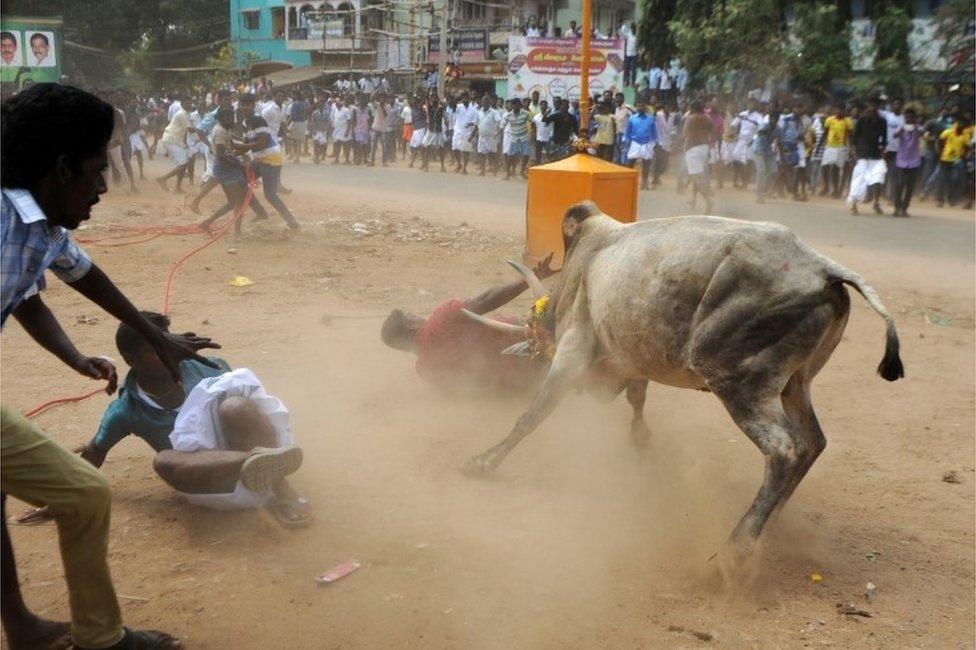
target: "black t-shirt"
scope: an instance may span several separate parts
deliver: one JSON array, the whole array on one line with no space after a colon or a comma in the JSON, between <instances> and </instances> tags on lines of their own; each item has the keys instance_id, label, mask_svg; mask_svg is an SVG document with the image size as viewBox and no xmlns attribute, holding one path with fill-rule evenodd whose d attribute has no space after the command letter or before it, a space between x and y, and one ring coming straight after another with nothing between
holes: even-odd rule
<instances>
[{"instance_id":1,"label":"black t-shirt","mask_svg":"<svg viewBox=\"0 0 976 650\"><path fill-rule=\"evenodd\" d=\"M859 118L855 124L852 136L853 144L858 157L868 159L882 159L881 151L887 144L887 121L879 115L867 115Z\"/></svg>"},{"instance_id":2,"label":"black t-shirt","mask_svg":"<svg viewBox=\"0 0 976 650\"><path fill-rule=\"evenodd\" d=\"M578 122L575 116L565 111L560 111L546 116L543 120L545 123L553 125L553 131L552 142L555 144L564 144L568 142L573 134L577 132L578 128Z\"/></svg>"},{"instance_id":3,"label":"black t-shirt","mask_svg":"<svg viewBox=\"0 0 976 650\"><path fill-rule=\"evenodd\" d=\"M427 125L428 131L439 133L443 131L444 105L439 105L436 107L432 107L428 106L427 113Z\"/></svg>"}]
</instances>

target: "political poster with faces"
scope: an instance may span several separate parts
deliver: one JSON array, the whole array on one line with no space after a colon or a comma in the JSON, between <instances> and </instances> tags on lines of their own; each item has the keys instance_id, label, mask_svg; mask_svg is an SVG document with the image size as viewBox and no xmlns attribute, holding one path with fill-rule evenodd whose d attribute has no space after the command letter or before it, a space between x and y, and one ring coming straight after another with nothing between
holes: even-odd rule
<instances>
[{"instance_id":1,"label":"political poster with faces","mask_svg":"<svg viewBox=\"0 0 976 650\"><path fill-rule=\"evenodd\" d=\"M61 81L61 33L62 23L60 19L35 18L10 16L0 17L0 81L22 88L35 83Z\"/></svg>"},{"instance_id":2,"label":"political poster with faces","mask_svg":"<svg viewBox=\"0 0 976 650\"><path fill-rule=\"evenodd\" d=\"M508 93L510 97L529 97L538 90L541 99L549 100L558 97L574 100L580 97L580 75L582 68L582 38L533 38L522 36L511 36L509 40L508 63ZM601 94L608 89L614 92L623 89L623 41L619 39L593 39L591 43L589 84L590 94Z\"/></svg>"}]
</instances>

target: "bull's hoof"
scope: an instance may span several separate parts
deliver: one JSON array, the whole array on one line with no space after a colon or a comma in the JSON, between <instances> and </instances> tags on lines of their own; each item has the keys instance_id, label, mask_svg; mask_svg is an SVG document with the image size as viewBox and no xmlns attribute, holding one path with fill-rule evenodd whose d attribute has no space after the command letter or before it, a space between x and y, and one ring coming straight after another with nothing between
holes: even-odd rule
<instances>
[{"instance_id":1,"label":"bull's hoof","mask_svg":"<svg viewBox=\"0 0 976 650\"><path fill-rule=\"evenodd\" d=\"M468 477L479 478L483 478L491 475L497 466L497 463L492 455L487 453L472 457L461 469L462 473Z\"/></svg>"},{"instance_id":2,"label":"bull's hoof","mask_svg":"<svg viewBox=\"0 0 976 650\"><path fill-rule=\"evenodd\" d=\"M645 422L632 424L630 431L630 437L632 445L636 448L641 449L645 449L648 445L651 436L651 432Z\"/></svg>"}]
</instances>

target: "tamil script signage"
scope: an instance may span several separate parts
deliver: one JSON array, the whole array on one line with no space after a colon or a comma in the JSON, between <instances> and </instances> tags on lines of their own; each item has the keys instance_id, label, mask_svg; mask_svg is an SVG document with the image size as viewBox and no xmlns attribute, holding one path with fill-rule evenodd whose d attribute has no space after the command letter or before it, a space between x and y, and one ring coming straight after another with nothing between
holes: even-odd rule
<instances>
[{"instance_id":1,"label":"tamil script signage","mask_svg":"<svg viewBox=\"0 0 976 650\"><path fill-rule=\"evenodd\" d=\"M61 18L36 18L9 16L3 15L0 19L0 81L13 84L19 88L39 82L59 82L61 75L61 66L63 53L62 22Z\"/></svg>"},{"instance_id":2,"label":"tamil script signage","mask_svg":"<svg viewBox=\"0 0 976 650\"><path fill-rule=\"evenodd\" d=\"M448 55L447 61L467 62L476 61L484 61L487 56L489 41L487 28L459 28L449 30L446 38ZM428 62L434 63L440 61L440 48L439 35L430 35L428 39Z\"/></svg>"},{"instance_id":3,"label":"tamil script signage","mask_svg":"<svg viewBox=\"0 0 976 650\"><path fill-rule=\"evenodd\" d=\"M582 68L582 40L577 38L531 38L523 36L511 36L509 40L508 67L508 92L511 97L529 97L534 92L538 91L542 99L550 100L555 97L578 99L580 94L580 75ZM619 39L593 39L590 45L590 94L601 94L606 90L618 91L623 89L623 42Z\"/></svg>"}]
</instances>

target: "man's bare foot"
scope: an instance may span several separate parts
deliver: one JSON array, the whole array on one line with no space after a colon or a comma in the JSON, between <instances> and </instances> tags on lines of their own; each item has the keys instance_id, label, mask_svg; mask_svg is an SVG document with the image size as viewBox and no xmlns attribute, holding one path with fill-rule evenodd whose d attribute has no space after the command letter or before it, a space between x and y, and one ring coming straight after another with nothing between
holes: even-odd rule
<instances>
[{"instance_id":1,"label":"man's bare foot","mask_svg":"<svg viewBox=\"0 0 976 650\"><path fill-rule=\"evenodd\" d=\"M29 620L22 622L15 622L5 625L5 630L8 634L8 640L11 650L52 650L70 647L70 623L51 621L31 615Z\"/></svg>"}]
</instances>

